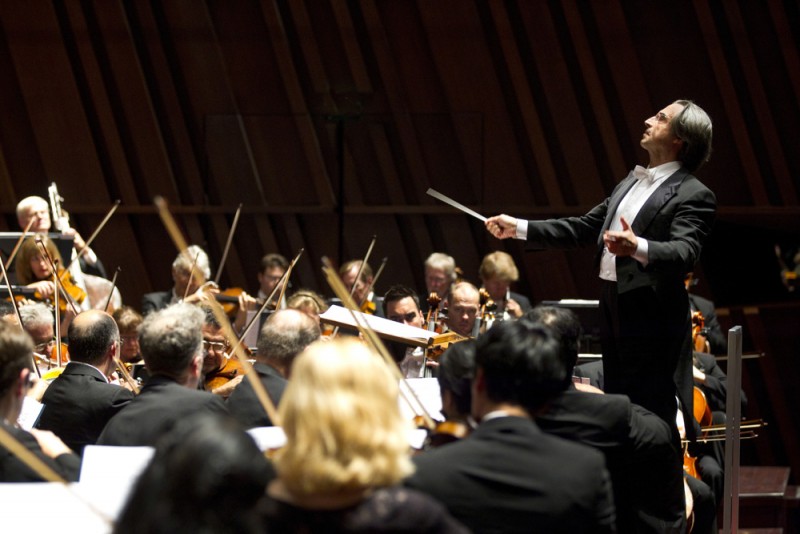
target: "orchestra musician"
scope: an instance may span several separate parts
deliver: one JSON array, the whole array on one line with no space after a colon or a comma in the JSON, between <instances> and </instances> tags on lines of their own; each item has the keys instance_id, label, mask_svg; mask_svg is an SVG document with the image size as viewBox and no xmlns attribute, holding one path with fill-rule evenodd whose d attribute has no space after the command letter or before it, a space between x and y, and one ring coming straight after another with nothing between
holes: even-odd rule
<instances>
[{"instance_id":1,"label":"orchestra musician","mask_svg":"<svg viewBox=\"0 0 800 534\"><path fill-rule=\"evenodd\" d=\"M33 353L39 367L43 372L58 364L57 361L53 361L52 356L57 341L54 332L55 319L53 313L46 304L39 302L31 302L19 306L19 313L22 320L22 327L31 338L34 344ZM61 363L66 365L66 357Z\"/></svg>"},{"instance_id":2,"label":"orchestra musician","mask_svg":"<svg viewBox=\"0 0 800 534\"><path fill-rule=\"evenodd\" d=\"M449 294L451 284L456 281L457 277L456 263L453 257L443 253L434 252L424 261L424 266L426 289L426 295L430 295L433 291L445 302ZM446 305L443 301L442 305L446 307Z\"/></svg>"},{"instance_id":3,"label":"orchestra musician","mask_svg":"<svg viewBox=\"0 0 800 534\"><path fill-rule=\"evenodd\" d=\"M97 440L99 445L140 446L152 446L179 421L195 413L204 412L226 414L227 410L221 397L196 389L200 379L203 359L201 330L204 318L204 312L196 306L186 303L177 303L161 310L155 311L146 316L140 328L140 342L143 359L151 376L134 399L110 420Z\"/></svg>"},{"instance_id":4,"label":"orchestra musician","mask_svg":"<svg viewBox=\"0 0 800 534\"><path fill-rule=\"evenodd\" d=\"M645 121L645 130L640 144L649 154L649 169L637 167L617 186L609 197L583 216L541 221L526 221L503 215L487 218L486 228L494 237L526 239L531 248L574 248L585 244L597 247L598 271L603 283L600 304L602 322L601 337L606 392L628 394L632 401L656 413L672 426L677 440L675 424L676 395L689 415L692 411L691 328L688 299L682 280L697 260L716 215L715 195L692 174L711 156L712 121L702 109L691 101L679 100L670 104Z\"/></svg>"},{"instance_id":5,"label":"orchestra musician","mask_svg":"<svg viewBox=\"0 0 800 534\"><path fill-rule=\"evenodd\" d=\"M286 444L274 454L274 462L278 477L268 485L264 524L267 531L282 533L309 532L384 532L407 533L430 532L445 533L468 532L447 513L442 505L425 495L398 485L413 469L408 452L408 434L411 428L400 412L398 382L385 363L365 345L350 336L312 344L295 361L293 374L279 407L279 413L286 436Z\"/></svg>"},{"instance_id":6,"label":"orchestra musician","mask_svg":"<svg viewBox=\"0 0 800 534\"><path fill-rule=\"evenodd\" d=\"M479 268L479 275L484 287L497 307L494 313L496 318L502 320L517 319L531 309L531 302L526 296L510 291L511 285L519 279L519 272L510 254L500 251L496 251L484 256Z\"/></svg>"},{"instance_id":7,"label":"orchestra musician","mask_svg":"<svg viewBox=\"0 0 800 534\"><path fill-rule=\"evenodd\" d=\"M389 320L418 328L425 329L424 319L420 308L419 299L415 292L409 288L401 285L394 285L383 296L384 315ZM425 356L425 350L421 347L410 347L397 342L389 343L390 350L402 373L405 378L420 378L426 376L426 368L430 369L436 366L436 362L427 360Z\"/></svg>"},{"instance_id":8,"label":"orchestra musician","mask_svg":"<svg viewBox=\"0 0 800 534\"><path fill-rule=\"evenodd\" d=\"M614 532L614 510L609 477L602 454L590 447L545 434L532 419L532 414L542 409L550 397L567 387L571 377L561 359L558 341L548 329L514 320L496 324L477 339L475 372L472 382L471 414L478 424L469 437L414 456L416 471L406 482L407 486L423 491L443 503L454 516L474 532L530 532L534 525L537 532L577 534L581 533Z\"/></svg>"},{"instance_id":9,"label":"orchestra musician","mask_svg":"<svg viewBox=\"0 0 800 534\"><path fill-rule=\"evenodd\" d=\"M110 378L116 367L115 359L120 353L119 330L112 317L103 311L90 310L78 314L69 326L70 360L63 372L49 385L41 401L44 406L35 427L45 430L50 430L62 439L72 450L82 455L85 446L94 444L108 421L133 399L134 393L120 386L110 383Z\"/></svg>"},{"instance_id":10,"label":"orchestra musician","mask_svg":"<svg viewBox=\"0 0 800 534\"><path fill-rule=\"evenodd\" d=\"M251 319L252 315L260 306L259 302L263 302L277 289L275 299L267 306L271 310L287 308L287 298L282 286L281 281L289 267L289 262L283 255L276 253L268 253L262 257L259 271L257 275L259 287L255 298L243 291L239 296L239 303L237 313L233 325L234 332L241 333ZM288 282L288 288L292 285Z\"/></svg>"},{"instance_id":11,"label":"orchestra musician","mask_svg":"<svg viewBox=\"0 0 800 534\"><path fill-rule=\"evenodd\" d=\"M203 363L201 372L202 376L198 385L199 389L208 391L227 399L244 378L244 370L236 357L230 354L231 342L225 337L223 327L217 318L225 315L217 301L203 301L196 304L204 313L204 320L202 328ZM214 312L214 307L219 308L218 314Z\"/></svg>"},{"instance_id":12,"label":"orchestra musician","mask_svg":"<svg viewBox=\"0 0 800 534\"><path fill-rule=\"evenodd\" d=\"M384 317L383 313L382 297L376 296L373 285L374 277L372 268L368 263L364 263L363 260L352 260L343 264L339 269L339 275L348 292L351 292L354 301L360 307L362 312L375 315L379 317Z\"/></svg>"},{"instance_id":13,"label":"orchestra musician","mask_svg":"<svg viewBox=\"0 0 800 534\"><path fill-rule=\"evenodd\" d=\"M52 223L49 204L44 198L37 196L30 196L21 200L17 205L16 210L17 220L21 230L25 230L30 222L34 221L29 231L39 234L45 234L51 231ZM74 265L84 274L97 276L107 278L106 270L93 249L88 248ZM80 234L65 221L61 220L61 233L72 236L74 244L73 253L77 254L86 248L86 244ZM81 278L78 274L75 279Z\"/></svg>"},{"instance_id":14,"label":"orchestra musician","mask_svg":"<svg viewBox=\"0 0 800 534\"><path fill-rule=\"evenodd\" d=\"M191 303L209 299L208 295L204 291L206 284L211 278L210 262L207 253L200 247L196 245L190 245L186 250L178 254L172 264L171 271L173 282L172 290L147 293L143 295L141 309L142 315L146 316L151 312L163 309L172 304L184 301ZM215 288L210 291L219 291Z\"/></svg>"},{"instance_id":15,"label":"orchestra musician","mask_svg":"<svg viewBox=\"0 0 800 534\"><path fill-rule=\"evenodd\" d=\"M474 337L474 327L480 311L480 294L478 289L472 284L468 282L458 282L451 285L447 297L448 303L448 312L445 324L448 330L465 337Z\"/></svg>"},{"instance_id":16,"label":"orchestra musician","mask_svg":"<svg viewBox=\"0 0 800 534\"><path fill-rule=\"evenodd\" d=\"M632 532L656 532L664 534L684 532L686 527L683 475L674 465L682 460L682 449L673 441L670 426L655 414L631 402L625 395L591 393L578 390L572 383L566 390L558 393L536 417L536 422L544 432L591 446L604 453L611 477L617 513L617 531L621 533ZM581 330L579 319L570 309L557 307L537 306L522 319L526 322L545 325L559 335L561 349L561 357L570 374L578 358Z\"/></svg>"},{"instance_id":17,"label":"orchestra musician","mask_svg":"<svg viewBox=\"0 0 800 534\"><path fill-rule=\"evenodd\" d=\"M293 309L277 310L268 317L259 333L255 357L254 370L274 404L279 407L286 386L292 374L293 363L298 354L309 345L320 338L321 334L318 320L303 312ZM231 415L235 418L246 428L272 426L272 422L257 397L249 378L236 387L226 403Z\"/></svg>"},{"instance_id":18,"label":"orchestra musician","mask_svg":"<svg viewBox=\"0 0 800 534\"><path fill-rule=\"evenodd\" d=\"M321 323L320 315L327 311L328 306L323 297L317 293L309 289L300 289L287 298L286 308L298 310L308 314L318 322L323 333L326 331L326 326Z\"/></svg>"},{"instance_id":19,"label":"orchestra musician","mask_svg":"<svg viewBox=\"0 0 800 534\"><path fill-rule=\"evenodd\" d=\"M69 481L77 481L80 468L80 457L73 452L52 432L33 429L29 432L18 427L16 423L21 413L24 398L33 383L34 375L30 368L31 355L33 348L33 344L28 336L21 330L4 322L0 322L0 425L4 431L10 435L60 476ZM42 477L3 446L0 446L0 482L42 482Z\"/></svg>"}]
</instances>

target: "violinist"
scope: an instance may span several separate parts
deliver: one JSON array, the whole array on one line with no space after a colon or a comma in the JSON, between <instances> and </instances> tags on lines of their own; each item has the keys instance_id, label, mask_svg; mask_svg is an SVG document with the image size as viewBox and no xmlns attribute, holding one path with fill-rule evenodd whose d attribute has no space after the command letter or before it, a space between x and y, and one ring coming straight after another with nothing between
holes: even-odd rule
<instances>
[{"instance_id":1,"label":"violinist","mask_svg":"<svg viewBox=\"0 0 800 534\"><path fill-rule=\"evenodd\" d=\"M325 333L326 325L321 324L320 315L327 311L328 307L323 297L314 291L307 289L300 289L294 293L287 299L286 308L299 310L307 314L316 320L320 325L321 330Z\"/></svg>"},{"instance_id":2,"label":"violinist","mask_svg":"<svg viewBox=\"0 0 800 534\"><path fill-rule=\"evenodd\" d=\"M41 371L46 371L58 363L51 358L57 342L54 331L54 315L48 306L40 302L23 303L19 308L19 313L22 319L22 326L34 342L33 354ZM62 364L66 364L66 356Z\"/></svg>"},{"instance_id":3,"label":"violinist","mask_svg":"<svg viewBox=\"0 0 800 534\"><path fill-rule=\"evenodd\" d=\"M141 312L145 316L154 311L163 309L172 304L184 301L191 303L195 303L201 300L208 300L209 296L205 291L207 287L207 283L211 277L211 270L208 256L204 250L196 245L191 245L184 251L178 254L173 262L171 269L173 284L172 290L148 293L143 296ZM219 290L210 288L211 293Z\"/></svg>"},{"instance_id":4,"label":"violinist","mask_svg":"<svg viewBox=\"0 0 800 534\"><path fill-rule=\"evenodd\" d=\"M207 301L197 304L205 315L202 331L203 340L202 344L203 348L202 378L198 386L200 390L204 389L224 398L228 398L236 387L240 384L244 377L244 370L237 358L230 354L231 344L223 332L223 327L219 322L213 308L221 306L216 301Z\"/></svg>"},{"instance_id":5,"label":"violinist","mask_svg":"<svg viewBox=\"0 0 800 534\"><path fill-rule=\"evenodd\" d=\"M33 454L46 464L58 474L69 481L77 481L80 468L80 458L73 452L53 433L33 429L29 432L19 428L16 423L21 413L24 399L33 382L33 373L29 367L32 347L32 343L28 336L17 328L0 321L0 367L3 377L0 381L0 426ZM0 446L0 482L39 482L43 479L15 456Z\"/></svg>"},{"instance_id":6,"label":"violinist","mask_svg":"<svg viewBox=\"0 0 800 534\"><path fill-rule=\"evenodd\" d=\"M343 264L339 270L339 275L346 288L351 294L356 304L360 306L362 312L380 317L384 317L383 312L382 298L375 295L373 284L374 275L371 266L361 260L352 260Z\"/></svg>"},{"instance_id":7,"label":"violinist","mask_svg":"<svg viewBox=\"0 0 800 534\"><path fill-rule=\"evenodd\" d=\"M480 311L480 294L478 289L472 284L468 282L458 282L450 285L450 292L447 298L448 302L448 313L446 323L447 329L465 337L472 337L474 327Z\"/></svg>"},{"instance_id":8,"label":"violinist","mask_svg":"<svg viewBox=\"0 0 800 534\"><path fill-rule=\"evenodd\" d=\"M40 234L45 234L51 231L52 223L48 202L44 198L37 196L31 196L23 199L18 203L16 209L17 219L21 230L25 230L32 219L35 220L29 231ZM105 268L93 250L89 248L73 266L83 273L106 278ZM86 247L86 243L78 232L68 224L68 220L63 219L58 222L60 232L73 237L74 243L73 253L78 253ZM74 272L73 274L77 280L81 277Z\"/></svg>"},{"instance_id":9,"label":"violinist","mask_svg":"<svg viewBox=\"0 0 800 534\"><path fill-rule=\"evenodd\" d=\"M420 308L419 299L415 292L409 288L401 285L396 285L391 287L383 297L384 314L388 320L419 328L425 329L424 319ZM435 361L426 360L425 351L422 347L410 347L397 342L390 342L389 348L402 373L405 378L418 378L425 377L426 373L438 365Z\"/></svg>"},{"instance_id":10,"label":"violinist","mask_svg":"<svg viewBox=\"0 0 800 534\"><path fill-rule=\"evenodd\" d=\"M479 268L479 275L484 287L497 307L494 313L497 320L517 319L532 308L529 299L523 295L510 291L511 284L519 280L519 272L512 257L507 253L500 251L496 251L484 257Z\"/></svg>"},{"instance_id":11,"label":"violinist","mask_svg":"<svg viewBox=\"0 0 800 534\"><path fill-rule=\"evenodd\" d=\"M287 300L280 283L289 267L289 262L283 255L276 253L268 253L262 257L257 277L259 285L256 298L243 291L239 296L239 303L233 326L235 332L241 333L261 305L273 292L277 286L276 298L268 304L268 310L282 309L287 306ZM281 303L277 302L280 297Z\"/></svg>"},{"instance_id":12,"label":"violinist","mask_svg":"<svg viewBox=\"0 0 800 534\"><path fill-rule=\"evenodd\" d=\"M434 429L429 435L426 444L427 448L433 448L465 438L471 432L474 422L470 417L471 403L471 383L473 375L475 362L475 340L467 340L451 345L439 358L439 364L437 377L439 385L442 404L442 413L445 417L445 421L436 425Z\"/></svg>"},{"instance_id":13,"label":"violinist","mask_svg":"<svg viewBox=\"0 0 800 534\"><path fill-rule=\"evenodd\" d=\"M55 294L62 285L78 312L91 308L85 289L77 285L71 275L65 271L62 258L54 242L45 235L25 239L20 247L15 262L15 267L18 283L35 290L34 299L53 305L55 301ZM63 293L59 293L60 307L62 314L62 329L65 331L75 311L68 303ZM58 266L61 283L57 285L54 279L51 261ZM46 256L42 250L41 246L48 252ZM39 238L41 245L36 243Z\"/></svg>"},{"instance_id":14,"label":"violinist","mask_svg":"<svg viewBox=\"0 0 800 534\"><path fill-rule=\"evenodd\" d=\"M278 406L290 376L295 357L308 346L320 338L319 322L314 320L311 316L298 310L287 309L276 311L266 320L258 336L257 351L253 368L274 404ZM249 379L238 386L233 392L227 402L227 406L231 414L246 428L265 426L272 426L272 423L258 399Z\"/></svg>"},{"instance_id":15,"label":"violinist","mask_svg":"<svg viewBox=\"0 0 800 534\"><path fill-rule=\"evenodd\" d=\"M70 361L64 370L49 386L42 399L43 408L35 427L52 431L77 453L81 455L85 446L95 444L106 423L134 398L134 393L109 381L116 368L115 358L119 356L121 348L118 328L112 317L103 311L90 310L80 313L71 323L68 331L70 342Z\"/></svg>"},{"instance_id":16,"label":"violinist","mask_svg":"<svg viewBox=\"0 0 800 534\"><path fill-rule=\"evenodd\" d=\"M127 306L123 306L114 310L112 316L119 328L121 345L120 360L126 367L132 378L140 384L144 382L149 376L144 366L139 343L138 334L138 330L144 318L134 308Z\"/></svg>"}]
</instances>

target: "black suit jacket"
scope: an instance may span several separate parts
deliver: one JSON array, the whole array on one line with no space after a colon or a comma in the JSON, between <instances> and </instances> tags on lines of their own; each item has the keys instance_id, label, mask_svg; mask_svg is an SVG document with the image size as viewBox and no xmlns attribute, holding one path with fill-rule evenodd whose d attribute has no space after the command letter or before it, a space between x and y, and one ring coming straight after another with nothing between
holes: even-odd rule
<instances>
[{"instance_id":1,"label":"black suit jacket","mask_svg":"<svg viewBox=\"0 0 800 534\"><path fill-rule=\"evenodd\" d=\"M74 451L81 455L86 445L95 444L100 434L109 420L131 401L134 397L132 392L117 385L107 383L100 371L92 367L71 361L61 374L48 387L42 399L44 407L35 426L40 429L49 430L57 435Z\"/></svg>"},{"instance_id":2,"label":"black suit jacket","mask_svg":"<svg viewBox=\"0 0 800 534\"><path fill-rule=\"evenodd\" d=\"M141 310L142 315L146 315L153 311L157 311L167 307L170 303L174 292L170 290L165 292L155 292L143 294Z\"/></svg>"},{"instance_id":3,"label":"black suit jacket","mask_svg":"<svg viewBox=\"0 0 800 534\"><path fill-rule=\"evenodd\" d=\"M638 335L641 339L619 358L603 343L606 390L617 393L628 393L634 400L668 420L674 411L675 390L690 415L692 404L691 331L688 301L683 280L699 258L704 241L710 232L716 214L716 200L714 194L683 167L662 182L642 206L634 220L630 222L634 235L648 240L648 263L646 267L632 257L616 257L616 292L620 296L615 325L606 322L606 329L632 333L627 341ZM603 234L610 226L621 201L637 181L631 172L614 190L606 200L582 216L543 221L529 221L527 239L530 248L571 248L592 244L597 248L596 262L598 266L604 246ZM672 376L663 376L669 368ZM606 333L603 338L610 339L610 334ZM649 314L641 313L645 307ZM627 300L622 297L631 294Z\"/></svg>"},{"instance_id":4,"label":"black suit jacket","mask_svg":"<svg viewBox=\"0 0 800 534\"><path fill-rule=\"evenodd\" d=\"M26 431L16 427L11 426L0 420L0 424L5 431L9 433L26 448L63 478L70 482L78 481L80 467L80 458L77 454L71 453L63 454L54 459L47 457L32 434ZM0 482L40 482L44 480L3 446L0 446Z\"/></svg>"},{"instance_id":5,"label":"black suit jacket","mask_svg":"<svg viewBox=\"0 0 800 534\"><path fill-rule=\"evenodd\" d=\"M682 533L686 527L684 501L682 454L673 442L671 429L667 423L651 412L631 403L625 395L603 395L578 391L572 387L551 400L545 413L536 417L537 423L544 432L594 447L605 454L612 482L617 512L618 532Z\"/></svg>"},{"instance_id":6,"label":"black suit jacket","mask_svg":"<svg viewBox=\"0 0 800 534\"><path fill-rule=\"evenodd\" d=\"M613 532L614 510L609 479L602 454L588 447L545 434L530 420L518 417L501 417L484 422L467 438L415 456L416 472L406 480L406 485L429 494L444 504L451 514L475 532L525 532L560 533Z\"/></svg>"},{"instance_id":7,"label":"black suit jacket","mask_svg":"<svg viewBox=\"0 0 800 534\"><path fill-rule=\"evenodd\" d=\"M246 428L269 426L273 425L256 395L249 378L246 378L236 387L228 399L226 404L231 415L235 418ZM273 367L257 361L253 366L260 380L273 403L277 407L288 382Z\"/></svg>"},{"instance_id":8,"label":"black suit jacket","mask_svg":"<svg viewBox=\"0 0 800 534\"><path fill-rule=\"evenodd\" d=\"M203 411L227 414L224 402L217 396L207 392L187 388L167 377L154 374L144 385L139 395L110 420L99 437L97 444L102 445L135 446L154 446L159 437L171 430L177 422L189 416Z\"/></svg>"}]
</instances>

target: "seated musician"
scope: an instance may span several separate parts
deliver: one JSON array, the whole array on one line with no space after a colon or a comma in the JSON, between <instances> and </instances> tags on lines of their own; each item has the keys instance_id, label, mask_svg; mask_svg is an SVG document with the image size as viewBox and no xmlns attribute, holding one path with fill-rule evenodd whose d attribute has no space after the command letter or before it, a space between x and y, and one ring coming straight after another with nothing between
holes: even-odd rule
<instances>
[{"instance_id":1,"label":"seated musician","mask_svg":"<svg viewBox=\"0 0 800 534\"><path fill-rule=\"evenodd\" d=\"M480 310L480 295L479 291L475 286L468 282L458 282L450 285L450 292L447 298L448 302L448 309L447 318L445 324L448 330L466 337L476 337L474 330Z\"/></svg>"},{"instance_id":2,"label":"seated musician","mask_svg":"<svg viewBox=\"0 0 800 534\"><path fill-rule=\"evenodd\" d=\"M130 364L140 363L142 360L138 338L138 329L144 319L136 310L128 306L123 306L113 311L112 316L119 330L121 346L120 359L123 363Z\"/></svg>"},{"instance_id":3,"label":"seated musician","mask_svg":"<svg viewBox=\"0 0 800 534\"><path fill-rule=\"evenodd\" d=\"M116 367L115 359L119 354L120 348L118 328L112 317L100 310L89 310L78 315L69 326L70 352L70 361L64 370L49 386L42 399L44 407L35 426L40 429L53 431L73 450L82 455L85 446L94 444L108 421L133 399L133 392L108 381Z\"/></svg>"},{"instance_id":4,"label":"seated musician","mask_svg":"<svg viewBox=\"0 0 800 534\"><path fill-rule=\"evenodd\" d=\"M592 446L605 454L612 481L617 512L617 532L651 532L672 533L683 532L686 526L684 504L682 454L668 424L650 411L634 404L625 395L605 395L580 391L573 384L551 399L546 409L536 416L537 425L546 433ZM574 312L566 308L538 306L525 316L523 322L544 325L554 331L560 339L561 357L570 374L578 358L581 329L580 321Z\"/></svg>"},{"instance_id":5,"label":"seated musician","mask_svg":"<svg viewBox=\"0 0 800 534\"><path fill-rule=\"evenodd\" d=\"M371 267L368 263L364 264L362 260L352 260L343 264L339 270L339 275L348 292L351 292L353 299L363 312L375 315L379 317L383 317L383 311L382 298L375 295L373 284L374 280L374 275ZM361 270L360 277L358 271ZM363 263L363 270L361 267ZM359 277L358 281L355 280Z\"/></svg>"},{"instance_id":6,"label":"seated musician","mask_svg":"<svg viewBox=\"0 0 800 534\"><path fill-rule=\"evenodd\" d=\"M383 297L384 316L392 321L423 329L425 328L424 318L421 311L418 297L415 292L406 286L396 285L391 287ZM418 347L412 347L396 342L388 343L388 348L399 365L402 375L406 378L417 378L431 376L430 369L436 366L436 362L426 360L424 348Z\"/></svg>"},{"instance_id":7,"label":"seated musician","mask_svg":"<svg viewBox=\"0 0 800 534\"><path fill-rule=\"evenodd\" d=\"M146 445L151 446L180 420L198 412L227 413L225 405L221 398L208 392L197 390L203 360L201 331L204 318L204 312L196 306L185 303L178 303L146 316L140 328L140 342L143 359L151 375L137 396L109 421L98 439L99 445L141 446Z\"/></svg>"},{"instance_id":8,"label":"seated musician","mask_svg":"<svg viewBox=\"0 0 800 534\"><path fill-rule=\"evenodd\" d=\"M233 325L234 331L238 333L242 332L252 318L252 314L260 308L259 302L263 302L275 291L275 296L268 306L268 310L282 309L287 306L287 299L281 281L289 267L289 262L283 255L276 253L269 253L262 257L257 278L260 285L255 298L244 291L239 297L239 307Z\"/></svg>"},{"instance_id":9,"label":"seated musician","mask_svg":"<svg viewBox=\"0 0 800 534\"><path fill-rule=\"evenodd\" d=\"M77 481L80 468L80 458L73 452L54 434L48 431L32 430L28 432L18 427L16 422L20 415L24 398L33 381L34 375L30 368L33 344L28 336L17 327L0 322L0 425L4 431L21 444L60 476L69 481ZM36 472L4 446L0 444L0 482L32 482L43 481L42 476Z\"/></svg>"},{"instance_id":10,"label":"seated musician","mask_svg":"<svg viewBox=\"0 0 800 534\"><path fill-rule=\"evenodd\" d=\"M362 343L352 338L340 338L330 342L313 344L296 359L292 377L278 409L288 442L275 453L274 462L279 477L268 485L264 524L269 533L322 532L361 532L428 533L467 532L437 502L423 494L397 485L414 469L409 457L408 434L412 425L401 416L398 399L399 391L398 382L382 360Z\"/></svg>"},{"instance_id":11,"label":"seated musician","mask_svg":"<svg viewBox=\"0 0 800 534\"><path fill-rule=\"evenodd\" d=\"M45 234L51 231L52 224L48 202L44 198L36 196L30 196L21 200L17 205L16 210L17 218L20 230L24 231L33 218L34 222L29 231L38 234ZM107 276L104 266L92 248L88 248L81 256L75 265L82 273L106 278ZM86 248L86 243L78 232L67 224L64 228L62 225L61 233L72 236L74 243L74 253L79 253Z\"/></svg>"},{"instance_id":12,"label":"seated musician","mask_svg":"<svg viewBox=\"0 0 800 534\"><path fill-rule=\"evenodd\" d=\"M191 303L209 299L204 290L208 287L207 283L211 277L211 270L208 255L198 245L191 245L184 251L178 254L172 264L171 270L173 282L172 290L147 293L143 295L141 313L145 316L154 311L163 309L172 304L184 301Z\"/></svg>"},{"instance_id":13,"label":"seated musician","mask_svg":"<svg viewBox=\"0 0 800 534\"><path fill-rule=\"evenodd\" d=\"M303 312L291 309L277 311L269 316L259 333L255 358L254 370L275 405L280 404L284 390L291 375L294 361L297 355L309 345L320 338L319 322ZM272 422L257 397L250 380L246 379L234 390L227 402L227 407L231 414L235 418L246 428L272 426Z\"/></svg>"},{"instance_id":14,"label":"seated musician","mask_svg":"<svg viewBox=\"0 0 800 534\"><path fill-rule=\"evenodd\" d=\"M47 305L41 302L32 302L19 305L19 313L22 320L22 326L34 342L34 357L41 371L45 371L56 365L58 361L53 361L52 354L56 344L54 324L55 320L53 313ZM62 365L66 364L66 357L63 358ZM61 331L66 333L66 329Z\"/></svg>"},{"instance_id":15,"label":"seated musician","mask_svg":"<svg viewBox=\"0 0 800 534\"><path fill-rule=\"evenodd\" d=\"M531 416L543 408L551 397L565 389L570 381L570 373L561 359L558 340L548 329L515 321L497 323L477 339L475 372L472 382L471 414L479 424L469 437L414 456L417 471L405 482L411 487L427 493L443 503L454 516L475 532L539 532L558 533L615 532L614 508L609 478L603 455L590 447L546 434L539 429Z\"/></svg>"},{"instance_id":16,"label":"seated musician","mask_svg":"<svg viewBox=\"0 0 800 534\"><path fill-rule=\"evenodd\" d=\"M328 306L323 297L314 291L307 289L300 289L291 295L287 300L286 308L299 310L309 315L319 323L324 336L328 325L321 324L320 315L327 311Z\"/></svg>"},{"instance_id":17,"label":"seated musician","mask_svg":"<svg viewBox=\"0 0 800 534\"><path fill-rule=\"evenodd\" d=\"M495 251L485 256L480 264L479 273L483 286L497 307L494 313L498 320L518 319L525 313L531 309L530 299L521 294L510 291L511 284L519 280L519 272L510 254L500 251Z\"/></svg>"},{"instance_id":18,"label":"seated musician","mask_svg":"<svg viewBox=\"0 0 800 534\"><path fill-rule=\"evenodd\" d=\"M174 429L157 442L154 456L135 484L115 524L114 534L169 534L177 532L254 533L264 531L260 524L258 506L269 480L274 477L274 471L251 437L230 419L209 414L198 414L180 422Z\"/></svg>"},{"instance_id":19,"label":"seated musician","mask_svg":"<svg viewBox=\"0 0 800 534\"><path fill-rule=\"evenodd\" d=\"M202 328L203 344L203 361L200 381L198 385L199 389L209 391L224 398L228 398L236 387L240 384L244 377L243 369L234 355L230 353L233 343L226 338L223 328L217 317L225 317L224 309L215 301L204 301L197 304L204 313L204 320Z\"/></svg>"},{"instance_id":20,"label":"seated musician","mask_svg":"<svg viewBox=\"0 0 800 534\"><path fill-rule=\"evenodd\" d=\"M435 292L445 302L449 294L451 284L456 281L457 276L456 263L453 257L442 253L434 252L426 260L424 264L426 291L426 297Z\"/></svg>"},{"instance_id":21,"label":"seated musician","mask_svg":"<svg viewBox=\"0 0 800 534\"><path fill-rule=\"evenodd\" d=\"M471 384L474 373L476 342L471 339L450 345L439 358L437 379L439 385L442 404L442 413L445 417L445 423L439 424L429 436L426 444L427 448L440 446L466 437L475 424L470 415L471 407Z\"/></svg>"}]
</instances>

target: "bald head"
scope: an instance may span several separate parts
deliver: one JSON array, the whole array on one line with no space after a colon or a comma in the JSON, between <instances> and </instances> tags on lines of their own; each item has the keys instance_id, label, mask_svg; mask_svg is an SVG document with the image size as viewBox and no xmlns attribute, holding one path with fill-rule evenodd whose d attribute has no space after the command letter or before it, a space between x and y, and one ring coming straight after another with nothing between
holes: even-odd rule
<instances>
[{"instance_id":1,"label":"bald head","mask_svg":"<svg viewBox=\"0 0 800 534\"><path fill-rule=\"evenodd\" d=\"M119 330L111 315L99 310L90 310L81 313L74 318L69 327L68 334L70 342L69 351L70 359L76 361L89 364L99 368L107 363L112 356L117 347L119 339Z\"/></svg>"},{"instance_id":2,"label":"bald head","mask_svg":"<svg viewBox=\"0 0 800 534\"><path fill-rule=\"evenodd\" d=\"M290 374L291 365L295 357L309 345L320 338L321 333L319 323L306 313L292 309L278 310L270 316L261 329L257 343L258 351L257 359L274 367L286 377Z\"/></svg>"}]
</instances>

